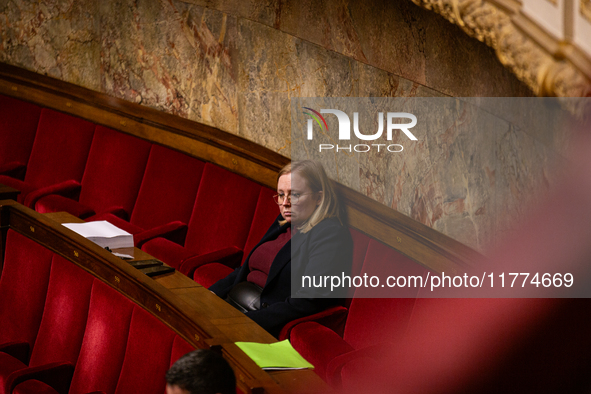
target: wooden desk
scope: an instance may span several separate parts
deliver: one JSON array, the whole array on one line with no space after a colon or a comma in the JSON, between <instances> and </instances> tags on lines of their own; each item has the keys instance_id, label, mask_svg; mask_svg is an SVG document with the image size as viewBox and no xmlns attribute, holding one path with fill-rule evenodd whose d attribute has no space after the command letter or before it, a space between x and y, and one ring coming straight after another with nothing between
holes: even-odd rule
<instances>
[{"instance_id":1,"label":"wooden desk","mask_svg":"<svg viewBox=\"0 0 591 394\"><path fill-rule=\"evenodd\" d=\"M0 183L0 200L17 200L17 197L20 193L20 191L11 187L4 185Z\"/></svg>"},{"instance_id":2,"label":"wooden desk","mask_svg":"<svg viewBox=\"0 0 591 394\"><path fill-rule=\"evenodd\" d=\"M154 278L156 280L167 288L169 289L201 286L177 271L171 272L173 273L164 274ZM128 262L153 259L154 257L139 248L134 247L132 248L118 248L113 250L113 252L133 256L133 259L129 260L123 260ZM43 215L60 224L69 223L83 223L85 221L67 212L55 212L53 213L47 213ZM165 262L163 266L168 266Z\"/></svg>"},{"instance_id":3,"label":"wooden desk","mask_svg":"<svg viewBox=\"0 0 591 394\"><path fill-rule=\"evenodd\" d=\"M264 372L233 343L240 341L249 341L263 343L272 343L278 341L253 321L202 286L178 271L171 273L152 278L145 277L144 280L156 282L171 292L177 300L180 305L184 305L212 326L209 331L211 337L206 341L209 346L221 346L225 356L231 363L235 370L238 382L248 386L254 370L260 371L256 374L257 384L262 382L266 392L275 392L274 385L279 392L298 393L326 393L332 391L313 371L304 370ZM66 212L58 212L41 215L58 223L70 223L83 222L82 220ZM152 256L137 248L114 250L121 253L133 254L135 260L152 259ZM208 327L204 327L204 331L208 331Z\"/></svg>"}]
</instances>

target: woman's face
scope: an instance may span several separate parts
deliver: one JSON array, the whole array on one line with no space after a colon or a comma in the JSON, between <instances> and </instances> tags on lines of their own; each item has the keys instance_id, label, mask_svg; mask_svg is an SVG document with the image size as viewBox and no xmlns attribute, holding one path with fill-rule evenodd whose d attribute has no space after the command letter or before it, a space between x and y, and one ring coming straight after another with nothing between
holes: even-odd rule
<instances>
[{"instance_id":1,"label":"woman's face","mask_svg":"<svg viewBox=\"0 0 591 394\"><path fill-rule=\"evenodd\" d=\"M307 184L306 180L297 174L288 173L281 176L278 181L277 191L279 195L290 196L295 201L297 196L297 204L292 203L288 198L284 198L282 203L279 206L281 214L286 221L296 226L305 222L312 214L321 201L322 192L313 193Z\"/></svg>"}]
</instances>

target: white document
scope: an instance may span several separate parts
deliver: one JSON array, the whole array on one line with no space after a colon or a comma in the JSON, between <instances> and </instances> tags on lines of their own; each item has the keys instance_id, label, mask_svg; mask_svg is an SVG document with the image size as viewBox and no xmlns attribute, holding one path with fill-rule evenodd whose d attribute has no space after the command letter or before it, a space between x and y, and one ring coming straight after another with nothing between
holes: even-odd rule
<instances>
[{"instance_id":1,"label":"white document","mask_svg":"<svg viewBox=\"0 0 591 394\"><path fill-rule=\"evenodd\" d=\"M106 221L92 221L94 222L76 223L65 223L64 226L73 231L104 248L108 247L111 249L134 247L133 235L121 229Z\"/></svg>"}]
</instances>

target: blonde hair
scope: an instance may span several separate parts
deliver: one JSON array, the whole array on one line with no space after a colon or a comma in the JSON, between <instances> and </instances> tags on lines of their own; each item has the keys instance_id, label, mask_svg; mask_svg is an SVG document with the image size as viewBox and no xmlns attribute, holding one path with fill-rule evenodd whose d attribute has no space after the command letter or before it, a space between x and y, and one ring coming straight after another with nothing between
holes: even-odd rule
<instances>
[{"instance_id":1,"label":"blonde hair","mask_svg":"<svg viewBox=\"0 0 591 394\"><path fill-rule=\"evenodd\" d=\"M326 218L335 217L341 222L338 199L331 182L327 176L322 164L316 161L310 160L303 160L290 163L283 167L278 174L277 182L281 176L289 174L297 174L305 179L307 184L314 193L322 192L321 197L321 201L312 214L305 222L298 227L299 232L305 233L309 231L316 225ZM287 221L279 220L280 225L284 225Z\"/></svg>"}]
</instances>

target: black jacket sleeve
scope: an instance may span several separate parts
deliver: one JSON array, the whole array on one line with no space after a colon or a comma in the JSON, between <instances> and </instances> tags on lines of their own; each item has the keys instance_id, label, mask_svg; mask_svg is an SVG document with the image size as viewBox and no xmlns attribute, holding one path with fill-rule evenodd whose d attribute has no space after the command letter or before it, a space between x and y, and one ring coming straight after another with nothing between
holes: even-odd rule
<instances>
[{"instance_id":1,"label":"black jacket sleeve","mask_svg":"<svg viewBox=\"0 0 591 394\"><path fill-rule=\"evenodd\" d=\"M315 288L302 287L302 277L307 276L311 278L345 274L350 274L352 258L352 243L349 231L335 219L325 219L306 234L299 234L292 237L292 263L286 265L274 283L268 283L261 297L261 309L246 314L273 335L277 336L284 325L290 321L319 312L331 306L341 304L343 300L331 292L330 286ZM304 236L305 240L298 242L294 240L299 236ZM293 250L298 245L297 250Z\"/></svg>"},{"instance_id":2,"label":"black jacket sleeve","mask_svg":"<svg viewBox=\"0 0 591 394\"><path fill-rule=\"evenodd\" d=\"M221 298L225 298L236 282L240 274L241 267L238 267L231 273L224 278L218 281L212 285L209 289Z\"/></svg>"}]
</instances>

